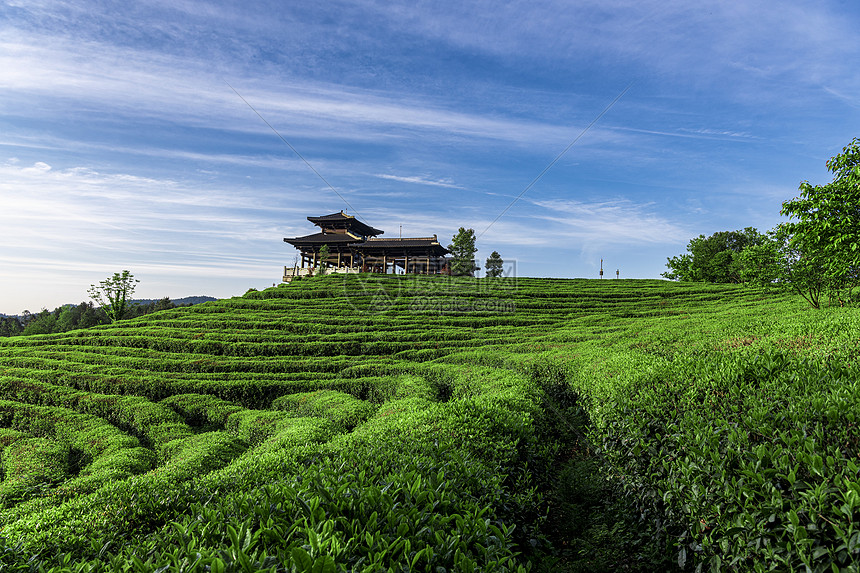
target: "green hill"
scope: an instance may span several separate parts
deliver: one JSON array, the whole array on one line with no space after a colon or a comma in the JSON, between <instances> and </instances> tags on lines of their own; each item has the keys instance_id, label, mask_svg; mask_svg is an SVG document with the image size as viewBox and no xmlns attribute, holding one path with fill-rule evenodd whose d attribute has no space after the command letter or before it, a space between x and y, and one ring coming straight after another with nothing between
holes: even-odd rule
<instances>
[{"instance_id":1,"label":"green hill","mask_svg":"<svg viewBox=\"0 0 860 573\"><path fill-rule=\"evenodd\" d=\"M737 286L621 280L488 279L356 275L324 277L79 331L0 340L0 520L2 565L63 570L320 571L695 570L856 570L860 548L860 502L857 359L860 322L856 309L810 310L795 296L762 293Z\"/></svg>"}]
</instances>

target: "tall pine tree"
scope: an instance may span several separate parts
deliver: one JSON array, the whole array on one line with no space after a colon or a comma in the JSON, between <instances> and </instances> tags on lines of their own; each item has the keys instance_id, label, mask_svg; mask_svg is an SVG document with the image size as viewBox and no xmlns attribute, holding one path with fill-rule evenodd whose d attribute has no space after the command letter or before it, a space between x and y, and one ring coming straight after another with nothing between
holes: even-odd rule
<instances>
[{"instance_id":1,"label":"tall pine tree","mask_svg":"<svg viewBox=\"0 0 860 573\"><path fill-rule=\"evenodd\" d=\"M493 251L490 256L486 260L486 277L498 277L502 275L503 271L503 260L497 251Z\"/></svg>"},{"instance_id":2,"label":"tall pine tree","mask_svg":"<svg viewBox=\"0 0 860 573\"><path fill-rule=\"evenodd\" d=\"M452 244L447 247L453 256L450 263L451 274L458 276L473 276L476 267L474 255L478 251L475 246L476 238L474 229L467 229L460 227L457 234L453 236Z\"/></svg>"}]
</instances>

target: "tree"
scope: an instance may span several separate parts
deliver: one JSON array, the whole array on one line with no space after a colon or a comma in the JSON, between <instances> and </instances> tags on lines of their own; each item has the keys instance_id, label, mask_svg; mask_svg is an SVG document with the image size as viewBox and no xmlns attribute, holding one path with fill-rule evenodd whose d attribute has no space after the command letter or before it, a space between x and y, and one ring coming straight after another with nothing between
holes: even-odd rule
<instances>
[{"instance_id":1,"label":"tree","mask_svg":"<svg viewBox=\"0 0 860 573\"><path fill-rule=\"evenodd\" d=\"M22 334L23 328L17 317L11 316L0 316L0 337L16 336Z\"/></svg>"},{"instance_id":2,"label":"tree","mask_svg":"<svg viewBox=\"0 0 860 573\"><path fill-rule=\"evenodd\" d=\"M44 308L38 314L32 315L22 333L24 335L47 334L52 333L55 326L58 314L53 313Z\"/></svg>"},{"instance_id":3,"label":"tree","mask_svg":"<svg viewBox=\"0 0 860 573\"><path fill-rule=\"evenodd\" d=\"M693 257L688 252L675 257L667 258L667 267L671 270L661 273L661 276L671 280L686 281L693 281L693 274L691 268Z\"/></svg>"},{"instance_id":4,"label":"tree","mask_svg":"<svg viewBox=\"0 0 860 573\"><path fill-rule=\"evenodd\" d=\"M688 253L667 259L667 267L671 270L661 274L665 277L674 280L700 282L723 283L738 283L742 281L736 258L747 246L760 244L764 238L755 228L749 227L742 230L717 232L708 237L704 235L691 239L687 247Z\"/></svg>"},{"instance_id":5,"label":"tree","mask_svg":"<svg viewBox=\"0 0 860 573\"><path fill-rule=\"evenodd\" d=\"M822 290L826 290L842 304L850 300L860 277L860 139L855 138L842 152L826 161L826 167L833 175L833 181L825 185L812 185L805 180L799 187L800 196L783 203L781 213L790 219L779 226L787 241L788 248L796 257L795 264L803 268L806 273L814 273L818 275L813 282L809 276L800 288L808 295L811 284L819 295ZM812 306L818 308L817 298L806 297Z\"/></svg>"},{"instance_id":6,"label":"tree","mask_svg":"<svg viewBox=\"0 0 860 573\"><path fill-rule=\"evenodd\" d=\"M123 270L122 273L116 273L111 277L99 282L98 286L92 284L88 290L90 297L100 305L112 322L122 319L129 308L129 300L135 289L135 284L140 282L127 270Z\"/></svg>"},{"instance_id":7,"label":"tree","mask_svg":"<svg viewBox=\"0 0 860 573\"><path fill-rule=\"evenodd\" d=\"M467 229L460 227L457 233L452 239L452 244L447 247L453 256L450 262L450 270L452 275L463 276L472 276L477 267L476 266L474 256L477 251L475 245L476 241L476 237L474 229Z\"/></svg>"},{"instance_id":8,"label":"tree","mask_svg":"<svg viewBox=\"0 0 860 573\"><path fill-rule=\"evenodd\" d=\"M329 256L329 248L327 244L323 244L319 251L318 256L319 264L318 275L322 276L326 274L327 267L327 263Z\"/></svg>"},{"instance_id":9,"label":"tree","mask_svg":"<svg viewBox=\"0 0 860 573\"><path fill-rule=\"evenodd\" d=\"M86 303L77 306L73 305L68 305L63 307L56 321L53 332L63 332L75 329L79 321L80 317L86 308Z\"/></svg>"},{"instance_id":10,"label":"tree","mask_svg":"<svg viewBox=\"0 0 860 573\"><path fill-rule=\"evenodd\" d=\"M94 308L92 302L82 302L77 305L66 305L55 310L57 314L57 318L52 330L54 333L70 331L75 329L86 328L98 324L107 324L109 320L103 311Z\"/></svg>"},{"instance_id":11,"label":"tree","mask_svg":"<svg viewBox=\"0 0 860 573\"><path fill-rule=\"evenodd\" d=\"M774 236L776 241L781 282L789 286L809 302L813 308L820 309L820 300L822 293L826 291L825 270L822 264L809 250L809 245L797 240L788 231L784 225L779 225L776 229Z\"/></svg>"},{"instance_id":12,"label":"tree","mask_svg":"<svg viewBox=\"0 0 860 573\"><path fill-rule=\"evenodd\" d=\"M490 256L486 260L486 275L489 277L498 277L502 275L503 271L503 260L497 251L493 251Z\"/></svg>"},{"instance_id":13,"label":"tree","mask_svg":"<svg viewBox=\"0 0 860 573\"><path fill-rule=\"evenodd\" d=\"M735 263L742 282L755 286L764 287L769 287L780 282L785 277L784 254L781 250L777 232L769 231L767 236L762 239L760 243L746 246L735 258Z\"/></svg>"}]
</instances>

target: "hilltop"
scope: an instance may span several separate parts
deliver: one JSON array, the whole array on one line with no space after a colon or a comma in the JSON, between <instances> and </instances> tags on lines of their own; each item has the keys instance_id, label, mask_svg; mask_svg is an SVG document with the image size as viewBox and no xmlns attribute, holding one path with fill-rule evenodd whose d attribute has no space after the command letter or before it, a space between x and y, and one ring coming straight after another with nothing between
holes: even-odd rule
<instances>
[{"instance_id":1,"label":"hilltop","mask_svg":"<svg viewBox=\"0 0 860 573\"><path fill-rule=\"evenodd\" d=\"M0 422L4 475L0 493L0 524L5 545L0 562L60 566L64 559L90 567L136 565L138 570L260 570L501 570L691 570L698 566L747 570L760 562L776 568L848 566L858 560L850 526L860 507L856 460L860 435L854 420L860 399L855 361L860 330L856 309L809 310L802 298L729 285L685 284L646 280L483 279L409 276L349 275L318 277L238 297L177 308L90 329L0 340Z\"/></svg>"}]
</instances>

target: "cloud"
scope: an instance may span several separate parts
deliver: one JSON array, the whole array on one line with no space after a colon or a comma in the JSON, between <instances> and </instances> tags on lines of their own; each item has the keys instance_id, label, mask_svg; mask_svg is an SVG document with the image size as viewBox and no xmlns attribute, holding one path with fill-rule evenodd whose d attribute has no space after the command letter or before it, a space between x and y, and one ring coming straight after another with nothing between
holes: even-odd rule
<instances>
[{"instance_id":1,"label":"cloud","mask_svg":"<svg viewBox=\"0 0 860 573\"><path fill-rule=\"evenodd\" d=\"M376 90L291 78L284 81L213 72L208 62L185 56L176 56L94 42L81 44L60 36L17 36L16 41L0 42L0 68L5 69L0 85L5 90L6 108L20 114L79 116L92 115L98 123L106 115L124 119L180 121L183 125L268 135L272 132L223 81L225 76L244 98L287 139L310 138L373 141L397 140L415 132L428 132L437 137L476 137L525 145L556 146L567 141L590 120L591 110L581 111L567 120L575 126L537 119L505 117L453 108L448 100L394 90L382 95ZM589 137L589 144L614 136L594 130ZM38 96L44 103L37 109L26 104Z\"/></svg>"},{"instance_id":2,"label":"cloud","mask_svg":"<svg viewBox=\"0 0 860 573\"><path fill-rule=\"evenodd\" d=\"M629 199L621 198L612 200L595 202L564 200L523 200L523 205L493 223L493 214L484 209L474 211L462 208L453 221L450 212L438 213L401 209L395 207L368 209L363 213L371 224L388 232L395 231L404 223L404 236L425 236L436 233L445 245L461 225L480 232L479 245L506 245L510 247L528 247L550 246L563 249L579 249L601 245L622 245L638 247L644 244L672 244L689 238L691 230L657 213L654 203L637 203Z\"/></svg>"},{"instance_id":3,"label":"cloud","mask_svg":"<svg viewBox=\"0 0 860 573\"><path fill-rule=\"evenodd\" d=\"M724 130L705 128L689 129L691 128L680 128L679 131L691 133L692 134L708 136L714 136L738 139L761 139L746 132L741 132L728 130Z\"/></svg>"},{"instance_id":4,"label":"cloud","mask_svg":"<svg viewBox=\"0 0 860 573\"><path fill-rule=\"evenodd\" d=\"M689 230L654 212L655 205L651 203L640 204L624 198L612 200L595 202L560 200L530 201L535 205L546 210L531 215L536 219L554 223L554 232L564 237L578 241L585 245L605 244L640 245L644 243L669 244L685 239L690 234Z\"/></svg>"},{"instance_id":5,"label":"cloud","mask_svg":"<svg viewBox=\"0 0 860 573\"><path fill-rule=\"evenodd\" d=\"M192 252L203 253L212 248L212 242L222 245L230 241L254 241L275 234L272 230L279 217L295 215L300 208L268 196L271 190L225 190L200 184L188 184L169 179L158 179L123 173L101 173L89 168L77 167L54 171L39 161L34 167L0 166L0 210L10 216L9 220L0 230L0 245L65 245L69 250L77 246L82 253L122 250L129 252L147 252L159 245L166 245L178 255L189 254L189 245Z\"/></svg>"},{"instance_id":6,"label":"cloud","mask_svg":"<svg viewBox=\"0 0 860 573\"><path fill-rule=\"evenodd\" d=\"M605 129L620 131L681 138L709 140L734 141L747 142L762 139L748 133L725 130L721 130L706 128L689 128L679 127L677 131L673 131L645 129L622 126L610 126Z\"/></svg>"},{"instance_id":7,"label":"cloud","mask_svg":"<svg viewBox=\"0 0 860 573\"><path fill-rule=\"evenodd\" d=\"M424 176L399 176L388 174L375 174L374 177L408 183L457 189L463 189L463 187L455 184L449 179L436 180L428 178Z\"/></svg>"},{"instance_id":8,"label":"cloud","mask_svg":"<svg viewBox=\"0 0 860 573\"><path fill-rule=\"evenodd\" d=\"M855 89L849 93L845 93L836 89L827 86L823 86L824 91L832 95L839 100L855 108L860 108L860 97L856 96L857 90Z\"/></svg>"},{"instance_id":9,"label":"cloud","mask_svg":"<svg viewBox=\"0 0 860 573\"><path fill-rule=\"evenodd\" d=\"M31 173L38 172L45 173L51 170L53 168L46 163L42 162L36 162L30 167L22 169L22 172L27 173Z\"/></svg>"}]
</instances>

